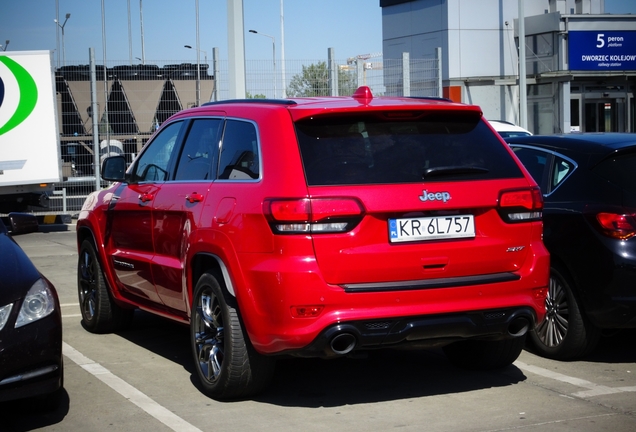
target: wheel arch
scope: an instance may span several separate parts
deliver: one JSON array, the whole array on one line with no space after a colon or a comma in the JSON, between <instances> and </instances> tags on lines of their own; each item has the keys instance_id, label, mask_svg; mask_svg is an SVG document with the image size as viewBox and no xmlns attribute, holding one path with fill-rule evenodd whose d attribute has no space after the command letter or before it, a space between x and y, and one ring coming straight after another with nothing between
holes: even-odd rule
<instances>
[{"instance_id":1,"label":"wheel arch","mask_svg":"<svg viewBox=\"0 0 636 432\"><path fill-rule=\"evenodd\" d=\"M78 251L81 246L81 245L86 239L91 240L91 241L95 247L96 246L96 242L94 233L93 233L92 229L86 226L78 226L77 231L77 236L76 236Z\"/></svg>"},{"instance_id":2,"label":"wheel arch","mask_svg":"<svg viewBox=\"0 0 636 432\"><path fill-rule=\"evenodd\" d=\"M570 285L570 289L581 312L584 313L587 308L587 296L585 290L585 285L576 275L576 274L568 264L557 255L551 255L550 260L551 260L550 265L551 269L554 268L562 274L562 275Z\"/></svg>"},{"instance_id":3,"label":"wheel arch","mask_svg":"<svg viewBox=\"0 0 636 432\"><path fill-rule=\"evenodd\" d=\"M199 253L194 256L191 262L191 282L190 297L193 298L193 291L197 280L206 272L211 270L213 271L222 277L222 287L227 294L236 299L236 292L228 268L222 259L217 255L210 253Z\"/></svg>"}]
</instances>

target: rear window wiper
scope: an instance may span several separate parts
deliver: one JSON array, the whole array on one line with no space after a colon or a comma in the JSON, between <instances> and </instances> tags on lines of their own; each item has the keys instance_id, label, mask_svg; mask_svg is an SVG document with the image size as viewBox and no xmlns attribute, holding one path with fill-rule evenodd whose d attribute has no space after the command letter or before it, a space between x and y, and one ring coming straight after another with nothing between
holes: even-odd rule
<instances>
[{"instance_id":1,"label":"rear window wiper","mask_svg":"<svg viewBox=\"0 0 636 432\"><path fill-rule=\"evenodd\" d=\"M421 178L435 177L449 175L476 174L484 174L490 171L486 168L482 167L468 166L443 166L441 167L435 167L426 169L423 174Z\"/></svg>"}]
</instances>

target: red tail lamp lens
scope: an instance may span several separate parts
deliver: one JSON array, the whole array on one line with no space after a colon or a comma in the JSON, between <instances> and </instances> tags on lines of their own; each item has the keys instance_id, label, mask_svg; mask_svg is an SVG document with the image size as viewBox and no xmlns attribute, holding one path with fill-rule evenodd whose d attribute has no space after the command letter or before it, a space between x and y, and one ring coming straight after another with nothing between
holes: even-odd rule
<instances>
[{"instance_id":1,"label":"red tail lamp lens","mask_svg":"<svg viewBox=\"0 0 636 432\"><path fill-rule=\"evenodd\" d=\"M611 237L624 240L633 237L636 233L636 229L634 216L630 215L624 215L612 213L599 213L596 217L601 226L606 234Z\"/></svg>"},{"instance_id":2,"label":"red tail lamp lens","mask_svg":"<svg viewBox=\"0 0 636 432\"><path fill-rule=\"evenodd\" d=\"M506 191L500 196L500 207L504 208L509 207L519 207L531 210L539 210L543 208L543 201L540 190L537 188Z\"/></svg>"},{"instance_id":3,"label":"red tail lamp lens","mask_svg":"<svg viewBox=\"0 0 636 432\"><path fill-rule=\"evenodd\" d=\"M269 213L274 220L281 221L296 222L305 221L309 221L311 213L311 204L309 199L303 199L285 200L280 199L269 201Z\"/></svg>"}]
</instances>

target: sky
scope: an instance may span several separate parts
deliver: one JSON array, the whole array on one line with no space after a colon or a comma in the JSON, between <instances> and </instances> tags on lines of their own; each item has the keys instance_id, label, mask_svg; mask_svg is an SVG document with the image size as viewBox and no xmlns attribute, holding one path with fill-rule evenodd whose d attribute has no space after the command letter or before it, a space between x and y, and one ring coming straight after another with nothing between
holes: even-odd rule
<instances>
[{"instance_id":1,"label":"sky","mask_svg":"<svg viewBox=\"0 0 636 432\"><path fill-rule=\"evenodd\" d=\"M89 48L94 48L97 63L103 63L103 33L108 61L139 63L142 56L149 63L167 63L196 62L196 50L183 48L185 44L196 48L196 0L103 0L105 28L102 32L102 0L0 0L0 44L4 50L8 38L7 50L57 50L57 32L60 38L60 49L54 53L54 59L66 60L67 65L88 64ZM382 52L382 13L378 0L284 0L284 60L326 60L328 48L334 48L337 59ZM280 12L281 0L243 0L246 60L267 60L272 58L272 41L276 44L276 58L281 58L281 29ZM211 59L213 47L219 47L220 59L227 59L227 0L199 0L199 38L200 60ZM606 13L636 13L636 0L605 0ZM64 25L63 44L60 25L64 23L66 13L72 14ZM59 7L60 24L56 24L56 3ZM130 3L130 37L128 26L128 7ZM142 49L141 23L143 23L143 54ZM259 34L248 33L250 29L256 30Z\"/></svg>"},{"instance_id":2,"label":"sky","mask_svg":"<svg viewBox=\"0 0 636 432\"><path fill-rule=\"evenodd\" d=\"M326 59L328 48L333 47L337 58L342 58L382 51L381 10L378 0L284 0L284 44L286 60L303 60ZM132 59L144 57L148 62L196 62L196 50L183 48L185 44L196 48L196 0L104 0L104 10L107 59L127 62L130 58L130 44L132 40ZM102 2L98 0L0 0L0 44L5 45L5 40L10 39L8 50L55 50L57 45L56 36L56 1L59 5L60 24L64 23L66 13L72 14L64 26L64 51L62 47L60 30L60 51L66 59L66 64L88 64L89 46L94 48L97 63L103 63L102 22ZM272 38L263 35L273 36L276 45L276 57L280 59L281 49L280 0L243 0L246 60L272 60ZM200 59L202 63L206 54L211 60L213 47L219 47L220 59L227 59L227 0L199 0L199 37ZM131 38L128 31L128 4L130 4ZM141 21L143 25L143 56L141 38ZM248 33L250 29L256 30L259 34ZM140 20L140 9L144 21Z\"/></svg>"}]
</instances>

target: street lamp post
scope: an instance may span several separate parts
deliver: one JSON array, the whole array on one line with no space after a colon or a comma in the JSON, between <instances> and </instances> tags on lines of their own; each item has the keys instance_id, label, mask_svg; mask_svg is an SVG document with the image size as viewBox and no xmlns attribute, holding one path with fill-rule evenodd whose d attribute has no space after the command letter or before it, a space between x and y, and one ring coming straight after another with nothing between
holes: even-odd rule
<instances>
[{"instance_id":1,"label":"street lamp post","mask_svg":"<svg viewBox=\"0 0 636 432\"><path fill-rule=\"evenodd\" d=\"M6 40L5 43L4 48L1 44L0 47L1 49L2 47L2 51L6 51L8 46L10 42L10 40Z\"/></svg>"},{"instance_id":2,"label":"street lamp post","mask_svg":"<svg viewBox=\"0 0 636 432\"><path fill-rule=\"evenodd\" d=\"M196 87L196 103L198 107L200 104L200 66L199 57L197 54L197 64ZM194 48L190 45L184 45L185 48L189 49L193 49L197 51L198 52L203 52L204 54L205 64L207 64L207 51L195 48Z\"/></svg>"},{"instance_id":3,"label":"street lamp post","mask_svg":"<svg viewBox=\"0 0 636 432\"><path fill-rule=\"evenodd\" d=\"M273 54L273 58L274 88L274 97L275 99L277 95L276 72L276 56L275 43L275 39L273 36L257 32L256 30L249 30L250 33L258 34L272 39Z\"/></svg>"},{"instance_id":4,"label":"street lamp post","mask_svg":"<svg viewBox=\"0 0 636 432\"><path fill-rule=\"evenodd\" d=\"M65 60L65 54L64 33L64 29L67 22L71 15L70 13L66 13L65 20L63 24L59 23L58 19L54 19L54 22L61 28L62 34L62 42L63 62L63 66L65 66L66 65Z\"/></svg>"}]
</instances>

